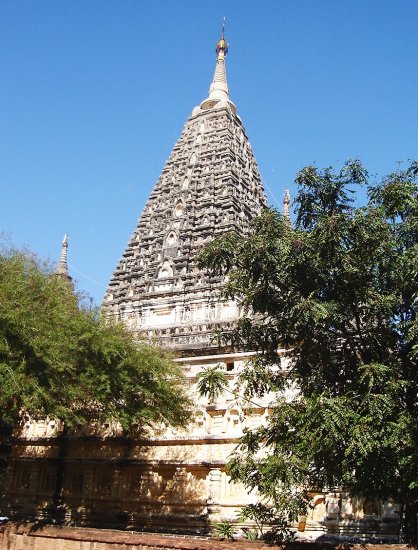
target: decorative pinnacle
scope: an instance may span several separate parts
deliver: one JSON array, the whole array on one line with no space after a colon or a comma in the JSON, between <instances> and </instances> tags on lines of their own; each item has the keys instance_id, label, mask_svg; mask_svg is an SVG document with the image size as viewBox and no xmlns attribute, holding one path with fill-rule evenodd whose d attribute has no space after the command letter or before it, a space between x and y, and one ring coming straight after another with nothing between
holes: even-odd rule
<instances>
[{"instance_id":1,"label":"decorative pinnacle","mask_svg":"<svg viewBox=\"0 0 418 550\"><path fill-rule=\"evenodd\" d=\"M225 57L228 52L228 45L225 39L224 35L225 19L224 19L221 38L217 44L216 48L217 60L213 80L209 92L209 99L213 99L220 100L229 98L229 92L227 82L225 64Z\"/></svg>"},{"instance_id":2,"label":"decorative pinnacle","mask_svg":"<svg viewBox=\"0 0 418 550\"><path fill-rule=\"evenodd\" d=\"M63 239L60 259L55 272L57 276L58 275L64 277L70 281L71 281L71 277L69 276L67 262L68 237L68 234L65 234Z\"/></svg>"},{"instance_id":3,"label":"decorative pinnacle","mask_svg":"<svg viewBox=\"0 0 418 550\"><path fill-rule=\"evenodd\" d=\"M221 38L217 44L216 48L216 52L218 56L221 51L225 54L223 55L226 56L228 52L228 45L226 41L225 40L224 35L226 19L225 17L223 18L222 29Z\"/></svg>"},{"instance_id":4,"label":"decorative pinnacle","mask_svg":"<svg viewBox=\"0 0 418 550\"><path fill-rule=\"evenodd\" d=\"M216 46L216 53L217 57L215 70L212 82L209 89L209 95L200 105L200 110L205 110L222 107L229 109L234 114L236 114L236 108L232 101L229 98L229 91L227 83L225 60L229 47L224 35L225 27L225 19L224 17L222 25L221 37Z\"/></svg>"},{"instance_id":5,"label":"decorative pinnacle","mask_svg":"<svg viewBox=\"0 0 418 550\"><path fill-rule=\"evenodd\" d=\"M290 193L288 188L286 188L283 199L283 215L290 226L291 223L290 214Z\"/></svg>"}]
</instances>

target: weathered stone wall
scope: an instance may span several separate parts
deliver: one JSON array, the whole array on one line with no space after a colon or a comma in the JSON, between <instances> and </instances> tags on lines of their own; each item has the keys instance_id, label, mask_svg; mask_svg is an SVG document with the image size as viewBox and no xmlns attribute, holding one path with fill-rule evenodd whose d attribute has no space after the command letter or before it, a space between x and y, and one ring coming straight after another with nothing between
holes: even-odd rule
<instances>
[{"instance_id":1,"label":"weathered stone wall","mask_svg":"<svg viewBox=\"0 0 418 550\"><path fill-rule=\"evenodd\" d=\"M224 466L242 434L243 427L258 424L265 419L267 403L258 410L254 409L245 422L232 392L228 396L209 405L196 397L196 410L189 427L184 430L169 429L153 434L141 441L122 438L107 425L101 426L102 436L89 432L70 435L64 439L59 436L61 427L48 421L26 423L22 433L16 435L8 461L9 467L0 509L14 519L53 518L53 496L57 489L58 472L62 472L59 519L78 525L141 529L145 528L204 533L217 521L236 519L239 507L249 502L250 497L241 485L229 483ZM225 357L189 358L184 366L191 388L196 384L196 374L206 365L213 366L223 359L233 369L227 373L232 384L243 355Z\"/></svg>"}]
</instances>

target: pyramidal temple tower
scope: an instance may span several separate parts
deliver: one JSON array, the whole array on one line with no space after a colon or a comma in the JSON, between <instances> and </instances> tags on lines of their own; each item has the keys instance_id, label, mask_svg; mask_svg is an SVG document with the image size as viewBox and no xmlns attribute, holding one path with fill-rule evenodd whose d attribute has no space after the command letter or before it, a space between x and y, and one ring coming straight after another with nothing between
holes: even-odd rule
<instances>
[{"instance_id":1,"label":"pyramidal temple tower","mask_svg":"<svg viewBox=\"0 0 418 550\"><path fill-rule=\"evenodd\" d=\"M243 125L229 96L225 63L228 47L223 33L216 47L216 66L208 97L193 109L173 150L163 169L109 284L104 303L106 313L125 323L129 329L140 336L153 339L175 351L196 406L194 415L187 430L163 430L148 438L132 455L133 462L129 475L139 479L148 492L144 502L144 494L135 505L135 519L157 529L162 520L165 527L176 530L205 532L215 522L236 517L241 507L255 499L241 486L230 483L224 467L246 426L258 425L267 414L267 403L260 399L260 406L245 422L232 391L211 402L197 394L197 375L204 369L219 366L225 370L232 390L236 376L251 353L244 350L219 349L215 333L229 330L240 315L238 303L222 298L223 279L211 277L197 263L198 253L213 239L223 233L233 231L243 235L248 231L250 222L267 204L257 165Z\"/></svg>"},{"instance_id":2,"label":"pyramidal temple tower","mask_svg":"<svg viewBox=\"0 0 418 550\"><path fill-rule=\"evenodd\" d=\"M225 59L228 52L228 46L223 34L216 47L216 66L208 97L194 108L149 198L108 287L104 304L107 313L124 322L131 330L184 353L208 350L216 346L213 336L215 329L227 330L239 315L237 304L220 300L222 280L208 277L197 265L197 255L202 248L215 237L224 232L235 231L241 234L245 233L251 219L259 213L266 201L257 165L251 147L234 103L230 100L226 74Z\"/></svg>"}]
</instances>

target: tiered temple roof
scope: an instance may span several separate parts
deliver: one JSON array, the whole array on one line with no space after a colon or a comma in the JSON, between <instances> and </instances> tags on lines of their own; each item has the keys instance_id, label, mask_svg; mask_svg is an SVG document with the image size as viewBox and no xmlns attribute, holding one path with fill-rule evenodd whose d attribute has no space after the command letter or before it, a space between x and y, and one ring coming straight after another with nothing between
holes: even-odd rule
<instances>
[{"instance_id":1,"label":"tiered temple roof","mask_svg":"<svg viewBox=\"0 0 418 550\"><path fill-rule=\"evenodd\" d=\"M227 231L246 232L250 221L266 204L265 195L252 149L235 106L230 99L226 76L225 61L228 47L223 34L216 48L216 66L208 97L193 110L147 202L132 236L110 282L105 298L104 306L107 313L126 323L131 330L147 337L153 337L172 348L187 351L215 347L213 336L215 329L227 330L240 314L236 302L221 300L222 279L208 278L207 273L199 268L196 261L199 251L216 236Z\"/></svg>"}]
</instances>

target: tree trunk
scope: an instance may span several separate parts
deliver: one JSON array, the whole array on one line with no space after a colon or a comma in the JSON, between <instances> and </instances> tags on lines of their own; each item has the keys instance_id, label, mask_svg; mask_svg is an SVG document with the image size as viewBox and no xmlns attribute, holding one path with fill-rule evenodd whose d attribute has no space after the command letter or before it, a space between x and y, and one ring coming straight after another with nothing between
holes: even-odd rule
<instances>
[{"instance_id":1,"label":"tree trunk","mask_svg":"<svg viewBox=\"0 0 418 550\"><path fill-rule=\"evenodd\" d=\"M6 486L7 475L7 471L9 463L9 457L11 450L11 440L12 431L11 426L7 424L0 420L0 502L4 505L3 501L4 493Z\"/></svg>"},{"instance_id":2,"label":"tree trunk","mask_svg":"<svg viewBox=\"0 0 418 550\"><path fill-rule=\"evenodd\" d=\"M400 516L400 520L399 543L406 543L412 546L417 546L418 542L418 503L406 503L401 506Z\"/></svg>"},{"instance_id":3,"label":"tree trunk","mask_svg":"<svg viewBox=\"0 0 418 550\"><path fill-rule=\"evenodd\" d=\"M62 493L63 489L63 483L65 474L66 460L68 449L68 427L64 425L63 431L59 437L59 450L57 458L57 463L55 484L55 488L52 497L52 520L57 523L61 523L64 521L65 511L63 504L63 497Z\"/></svg>"}]
</instances>

